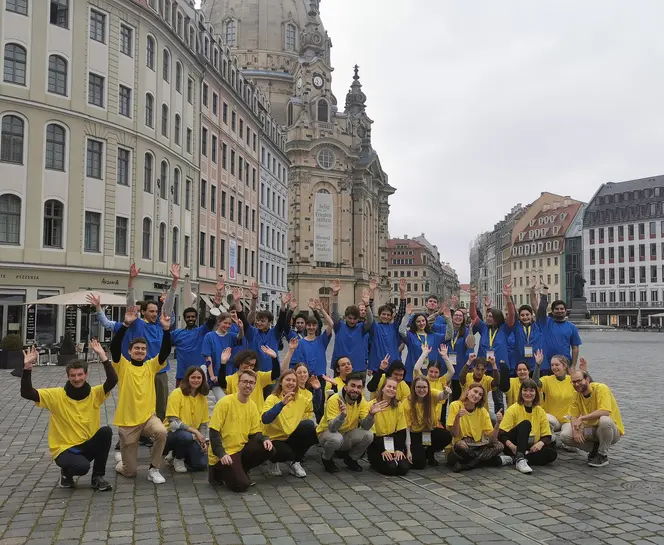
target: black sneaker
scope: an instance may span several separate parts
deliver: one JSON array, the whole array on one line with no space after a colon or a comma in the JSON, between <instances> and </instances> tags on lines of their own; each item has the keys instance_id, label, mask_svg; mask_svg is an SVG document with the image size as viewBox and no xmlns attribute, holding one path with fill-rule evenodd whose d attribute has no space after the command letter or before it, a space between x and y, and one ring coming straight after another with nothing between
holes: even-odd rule
<instances>
[{"instance_id":1,"label":"black sneaker","mask_svg":"<svg viewBox=\"0 0 664 545\"><path fill-rule=\"evenodd\" d=\"M61 471L61 476L59 482L59 486L62 488L73 488L75 487L75 483L72 477L65 474L64 471Z\"/></svg>"},{"instance_id":2,"label":"black sneaker","mask_svg":"<svg viewBox=\"0 0 664 545\"><path fill-rule=\"evenodd\" d=\"M102 476L93 476L91 482L91 487L96 490L101 491L109 491L113 489L113 486Z\"/></svg>"},{"instance_id":3,"label":"black sneaker","mask_svg":"<svg viewBox=\"0 0 664 545\"><path fill-rule=\"evenodd\" d=\"M339 471L339 467L338 466L333 459L327 460L323 458L322 457L321 461L324 468L327 472L331 473L335 473Z\"/></svg>"},{"instance_id":4,"label":"black sneaker","mask_svg":"<svg viewBox=\"0 0 664 545\"><path fill-rule=\"evenodd\" d=\"M599 443L594 443L593 448L589 454L587 459L588 461L589 466L591 462L594 462L598 455L598 451Z\"/></svg>"},{"instance_id":5,"label":"black sneaker","mask_svg":"<svg viewBox=\"0 0 664 545\"><path fill-rule=\"evenodd\" d=\"M355 460L348 456L344 458L344 463L348 469L355 472L359 472L363 471L363 469L359 463Z\"/></svg>"},{"instance_id":6,"label":"black sneaker","mask_svg":"<svg viewBox=\"0 0 664 545\"><path fill-rule=\"evenodd\" d=\"M439 462L435 459L435 457L432 452L432 454L428 455L427 458L427 464L430 466L434 467L439 466Z\"/></svg>"},{"instance_id":7,"label":"black sneaker","mask_svg":"<svg viewBox=\"0 0 664 545\"><path fill-rule=\"evenodd\" d=\"M607 466L609 463L608 456L606 455L596 454L596 456L592 458L589 455L588 464L591 468L592 467L598 468Z\"/></svg>"},{"instance_id":8,"label":"black sneaker","mask_svg":"<svg viewBox=\"0 0 664 545\"><path fill-rule=\"evenodd\" d=\"M151 438L141 436L139 440L139 444L143 446L150 447L154 446L153 445L153 442Z\"/></svg>"}]
</instances>

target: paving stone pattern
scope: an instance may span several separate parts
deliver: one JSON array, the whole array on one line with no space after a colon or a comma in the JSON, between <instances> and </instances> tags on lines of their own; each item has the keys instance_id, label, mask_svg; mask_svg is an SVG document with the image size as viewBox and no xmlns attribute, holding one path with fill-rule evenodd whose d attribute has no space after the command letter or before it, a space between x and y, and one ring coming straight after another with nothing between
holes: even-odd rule
<instances>
[{"instance_id":1,"label":"paving stone pattern","mask_svg":"<svg viewBox=\"0 0 664 545\"><path fill-rule=\"evenodd\" d=\"M112 452L107 468L107 478L116 486L112 492L91 492L88 476L80 478L76 491L57 488L58 471L47 451L47 413L19 397L19 380L0 370L0 545L92 544L274 544L420 544L578 544L583 545L664 544L664 473L659 456L664 449L664 437L653 421L662 417L662 391L661 353L664 342L662 334L610 333L585 333L582 350L594 379L610 384L619 403L628 434L612 449L609 468L591 469L585 464L583 455L561 452L553 466L535 469L531 476L523 476L512 467L453 474L444 466L411 473L405 478L384 478L371 471L366 463L360 475L343 470L332 476L323 471L314 448L305 463L308 478L269 477L264 467L251 471L258 485L241 495L208 486L206 473L176 474L165 468L166 484L157 486L147 481L148 450L141 446L138 476L134 481L115 475ZM50 387L64 384L64 368L43 366L33 371L35 387ZM102 422L111 422L116 398L114 394L102 409ZM91 365L90 380L94 385L103 382L101 365Z\"/></svg>"}]
</instances>

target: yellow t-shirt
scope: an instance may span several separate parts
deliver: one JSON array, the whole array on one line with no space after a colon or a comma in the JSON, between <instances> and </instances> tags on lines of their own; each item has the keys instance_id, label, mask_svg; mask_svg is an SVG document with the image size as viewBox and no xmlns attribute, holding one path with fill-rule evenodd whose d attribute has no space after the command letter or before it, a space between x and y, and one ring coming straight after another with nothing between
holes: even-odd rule
<instances>
[{"instance_id":1,"label":"yellow t-shirt","mask_svg":"<svg viewBox=\"0 0 664 545\"><path fill-rule=\"evenodd\" d=\"M532 408L532 412L527 412L525 406L514 402L506 411L500 425L500 429L506 432L510 431L524 420L528 420L532 426L530 435L534 437L534 442L538 442L541 437L551 436L551 433L546 413L542 407L538 405Z\"/></svg>"},{"instance_id":2,"label":"yellow t-shirt","mask_svg":"<svg viewBox=\"0 0 664 545\"><path fill-rule=\"evenodd\" d=\"M518 398L521 386L521 382L518 377L510 378L510 386L509 390L505 394L508 407L518 402ZM542 391L543 390L539 389L540 399L542 398Z\"/></svg>"},{"instance_id":3,"label":"yellow t-shirt","mask_svg":"<svg viewBox=\"0 0 664 545\"><path fill-rule=\"evenodd\" d=\"M346 386L345 382L344 382L339 375L332 380L336 383L337 392L334 392L332 384L326 382L325 386L324 397L327 398L335 393L340 393L342 389Z\"/></svg>"},{"instance_id":4,"label":"yellow t-shirt","mask_svg":"<svg viewBox=\"0 0 664 545\"><path fill-rule=\"evenodd\" d=\"M310 420L314 418L313 397L313 393L305 388L300 388L299 391L298 396L302 396L302 395L306 396L308 401L306 402L307 409L304 416L304 419Z\"/></svg>"},{"instance_id":5,"label":"yellow t-shirt","mask_svg":"<svg viewBox=\"0 0 664 545\"><path fill-rule=\"evenodd\" d=\"M415 411L416 410L417 421L413 423L411 407L411 401L410 396L400 403L403 407L408 426L412 432L430 431L434 428L426 428L424 424L424 409L422 403L416 403ZM432 404L431 408L431 412L433 427L440 427L441 407L441 402L436 401L441 392L435 389L431 389Z\"/></svg>"},{"instance_id":6,"label":"yellow t-shirt","mask_svg":"<svg viewBox=\"0 0 664 545\"><path fill-rule=\"evenodd\" d=\"M166 412L166 417L164 421L165 428L169 429L168 417L175 417L188 426L198 430L200 426L210 421L208 406L207 397L202 395L193 396L184 394L180 388L176 388L168 397Z\"/></svg>"},{"instance_id":7,"label":"yellow t-shirt","mask_svg":"<svg viewBox=\"0 0 664 545\"><path fill-rule=\"evenodd\" d=\"M295 398L291 402L284 406L275 420L269 424L262 423L263 433L268 436L271 440L286 440L295 430L300 423L306 419L306 415L312 408L312 398L311 393L305 390L299 389ZM264 414L284 399L284 395L277 396L272 393L265 401L263 408L263 414Z\"/></svg>"},{"instance_id":8,"label":"yellow t-shirt","mask_svg":"<svg viewBox=\"0 0 664 545\"><path fill-rule=\"evenodd\" d=\"M397 391L396 395L397 401L401 401L406 398L410 395L410 388L406 382L402 380L397 386ZM377 391L382 388L386 380L386 375L383 375L380 380L376 390L376 392L371 392L370 397L371 400L375 400Z\"/></svg>"},{"instance_id":9,"label":"yellow t-shirt","mask_svg":"<svg viewBox=\"0 0 664 545\"><path fill-rule=\"evenodd\" d=\"M427 379L432 390L435 389L441 391L443 391L447 385L446 374L441 374L437 379L433 380L425 376ZM438 402L439 414L442 409L442 406L446 404L447 399ZM421 372L419 371L414 373L414 377L423 376Z\"/></svg>"},{"instance_id":10,"label":"yellow t-shirt","mask_svg":"<svg viewBox=\"0 0 664 545\"><path fill-rule=\"evenodd\" d=\"M393 435L396 432L407 429L407 422L403 404L397 404L397 407L390 407L376 414L374 424L372 430L375 435L380 437ZM368 403L369 407L370 407L378 401L373 400Z\"/></svg>"},{"instance_id":11,"label":"yellow t-shirt","mask_svg":"<svg viewBox=\"0 0 664 545\"><path fill-rule=\"evenodd\" d=\"M563 381L559 381L554 375L546 376L541 378L542 385L541 390L543 397L542 406L546 413L550 414L556 418L561 424L568 421L564 417L569 414L571 404L576 394L575 390L571 383L571 379L570 375L566 375Z\"/></svg>"},{"instance_id":12,"label":"yellow t-shirt","mask_svg":"<svg viewBox=\"0 0 664 545\"><path fill-rule=\"evenodd\" d=\"M248 440L248 436L261 432L260 414L254 403L250 398L246 403L242 403L235 393L224 397L217 403L213 411L209 427L220 432L223 447L227 455L231 455L241 451ZM219 458L213 453L212 448L208 448L208 465L214 465L219 462Z\"/></svg>"},{"instance_id":13,"label":"yellow t-shirt","mask_svg":"<svg viewBox=\"0 0 664 545\"><path fill-rule=\"evenodd\" d=\"M489 413L487 409L477 406L473 412L461 417L459 422L460 428L460 436L453 436L453 444L466 437L472 438L475 442L479 442L483 436L488 436L493 430ZM458 413L465 405L460 401L454 401L448 406L447 429L451 431Z\"/></svg>"},{"instance_id":14,"label":"yellow t-shirt","mask_svg":"<svg viewBox=\"0 0 664 545\"><path fill-rule=\"evenodd\" d=\"M265 399L263 393L264 388L273 383L271 376L271 372L265 371L267 372L256 372L257 378L257 383L250 397L250 398L256 405L260 414L263 408ZM227 395L232 394L238 394L238 374L237 372L227 378L227 386L225 392Z\"/></svg>"},{"instance_id":15,"label":"yellow t-shirt","mask_svg":"<svg viewBox=\"0 0 664 545\"><path fill-rule=\"evenodd\" d=\"M85 399L78 401L69 398L62 387L58 388L38 389L39 399L36 406L50 411L48 442L51 455L54 459L69 448L77 446L89 440L100 428L100 408L109 395L104 392L103 385L92 386L90 393Z\"/></svg>"},{"instance_id":16,"label":"yellow t-shirt","mask_svg":"<svg viewBox=\"0 0 664 545\"><path fill-rule=\"evenodd\" d=\"M488 374L484 374L480 382L480 384L485 388L485 394L482 406L483 408L488 409L489 406L488 401L489 396L492 390L493 376ZM463 385L462 394L466 392L470 384L476 383L472 374L473 373L468 373L465 384Z\"/></svg>"},{"instance_id":17,"label":"yellow t-shirt","mask_svg":"<svg viewBox=\"0 0 664 545\"><path fill-rule=\"evenodd\" d=\"M145 423L155 413L156 403L156 395L154 381L155 375L166 364L159 364L158 356L145 361L141 366L134 365L122 355L119 363L112 363L118 377L118 400L113 422L117 426L133 427Z\"/></svg>"},{"instance_id":18,"label":"yellow t-shirt","mask_svg":"<svg viewBox=\"0 0 664 545\"><path fill-rule=\"evenodd\" d=\"M369 404L362 395L357 403L352 404L346 403L346 417L338 433L343 434L358 427L360 421L367 417L369 410ZM339 412L339 404L340 394L336 393L327 400L323 417L317 427L316 434L320 434L328 429L329 422L338 416Z\"/></svg>"},{"instance_id":19,"label":"yellow t-shirt","mask_svg":"<svg viewBox=\"0 0 664 545\"><path fill-rule=\"evenodd\" d=\"M618 405L609 387L604 384L594 382L590 384L591 395L587 398L575 391L575 395L572 402L569 413L572 417L576 417L586 415L598 410L606 410L610 412L610 417L616 425L621 435L624 435L624 427ZM598 419L584 421L584 426L591 427L597 427L599 422Z\"/></svg>"}]
</instances>

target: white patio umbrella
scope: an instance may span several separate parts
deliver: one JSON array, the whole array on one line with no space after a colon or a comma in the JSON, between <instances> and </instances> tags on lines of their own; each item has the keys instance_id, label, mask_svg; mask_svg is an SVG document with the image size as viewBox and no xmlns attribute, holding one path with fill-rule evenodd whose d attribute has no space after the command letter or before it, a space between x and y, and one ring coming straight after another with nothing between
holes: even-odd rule
<instances>
[{"instance_id":1,"label":"white patio umbrella","mask_svg":"<svg viewBox=\"0 0 664 545\"><path fill-rule=\"evenodd\" d=\"M126 297L117 295L111 293L95 291L80 291L78 292L66 293L25 303L27 305L73 305L84 306L89 304L87 301L87 295L92 293L100 297L102 306L126 306Z\"/></svg>"}]
</instances>

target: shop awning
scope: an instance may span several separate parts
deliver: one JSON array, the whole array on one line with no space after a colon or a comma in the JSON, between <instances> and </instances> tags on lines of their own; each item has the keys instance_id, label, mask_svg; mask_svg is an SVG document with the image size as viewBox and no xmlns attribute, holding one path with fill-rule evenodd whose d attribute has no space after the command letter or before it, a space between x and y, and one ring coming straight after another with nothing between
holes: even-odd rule
<instances>
[{"instance_id":1,"label":"shop awning","mask_svg":"<svg viewBox=\"0 0 664 545\"><path fill-rule=\"evenodd\" d=\"M78 292L66 293L25 303L25 305L67 305L88 306L87 296L92 293L100 297L101 304L105 306L126 306L126 297L107 292L89 291L80 291Z\"/></svg>"}]
</instances>

